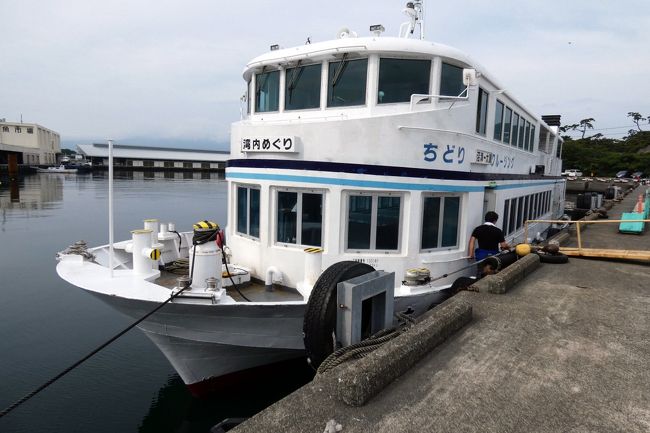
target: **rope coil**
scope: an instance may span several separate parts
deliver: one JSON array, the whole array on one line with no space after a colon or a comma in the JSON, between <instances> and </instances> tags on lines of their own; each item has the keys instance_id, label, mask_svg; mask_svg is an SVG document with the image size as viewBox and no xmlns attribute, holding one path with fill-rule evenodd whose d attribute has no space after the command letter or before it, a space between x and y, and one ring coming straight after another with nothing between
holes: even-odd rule
<instances>
[{"instance_id":1,"label":"rope coil","mask_svg":"<svg viewBox=\"0 0 650 433\"><path fill-rule=\"evenodd\" d=\"M414 318L404 313L399 312L394 315L401 323L396 327L382 330L362 341L337 350L328 356L317 369L317 374L322 374L351 359L361 359L386 343L411 329L416 322Z\"/></svg>"}]
</instances>

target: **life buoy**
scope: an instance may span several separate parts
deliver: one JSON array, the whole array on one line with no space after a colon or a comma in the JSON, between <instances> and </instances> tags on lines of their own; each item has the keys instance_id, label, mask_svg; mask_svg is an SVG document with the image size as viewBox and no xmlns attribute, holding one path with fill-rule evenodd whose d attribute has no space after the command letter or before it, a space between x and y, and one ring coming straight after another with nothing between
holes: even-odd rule
<instances>
[{"instance_id":1,"label":"life buoy","mask_svg":"<svg viewBox=\"0 0 650 433\"><path fill-rule=\"evenodd\" d=\"M311 292L307 305L303 323L303 340L308 360L313 368L317 368L335 349L335 340L337 289L338 283L372 272L374 268L370 265L353 261L344 261L333 264L322 273L316 282Z\"/></svg>"}]
</instances>

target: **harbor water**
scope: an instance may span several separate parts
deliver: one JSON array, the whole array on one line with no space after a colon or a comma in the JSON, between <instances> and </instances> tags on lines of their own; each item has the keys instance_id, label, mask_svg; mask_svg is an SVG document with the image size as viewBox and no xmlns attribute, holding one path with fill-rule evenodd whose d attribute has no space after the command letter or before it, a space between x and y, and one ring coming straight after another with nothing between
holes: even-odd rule
<instances>
[{"instance_id":1,"label":"harbor water","mask_svg":"<svg viewBox=\"0 0 650 433\"><path fill-rule=\"evenodd\" d=\"M14 181L0 179L0 381L0 411L10 405L84 356L131 323L131 319L118 313L87 293L66 283L57 276L55 254L75 241L83 239L91 246L108 243L108 184L106 172L84 175L50 174L29 175ZM267 383L249 384L203 401L193 398L164 356L140 331L134 329L99 353L0 420L1 432L207 432L211 426L225 418L250 416L292 391L309 379L308 370L276 375ZM130 238L130 230L142 228L144 218L157 218L162 222L174 222L178 231L191 230L192 223L206 219L226 225L226 182L215 173L136 173L121 174L114 182L115 240Z\"/></svg>"}]
</instances>

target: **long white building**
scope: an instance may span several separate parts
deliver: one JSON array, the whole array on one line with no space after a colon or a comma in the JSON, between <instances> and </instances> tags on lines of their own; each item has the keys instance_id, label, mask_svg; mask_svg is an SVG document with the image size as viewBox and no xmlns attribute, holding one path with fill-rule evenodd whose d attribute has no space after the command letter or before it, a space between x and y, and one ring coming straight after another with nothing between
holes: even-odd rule
<instances>
[{"instance_id":1,"label":"long white building","mask_svg":"<svg viewBox=\"0 0 650 433\"><path fill-rule=\"evenodd\" d=\"M193 150L187 149L141 146L113 145L114 167L141 169L197 170L225 170L225 164L230 155L230 151ZM108 155L109 151L107 143L77 144L77 152L81 155L95 167L108 167Z\"/></svg>"}]
</instances>

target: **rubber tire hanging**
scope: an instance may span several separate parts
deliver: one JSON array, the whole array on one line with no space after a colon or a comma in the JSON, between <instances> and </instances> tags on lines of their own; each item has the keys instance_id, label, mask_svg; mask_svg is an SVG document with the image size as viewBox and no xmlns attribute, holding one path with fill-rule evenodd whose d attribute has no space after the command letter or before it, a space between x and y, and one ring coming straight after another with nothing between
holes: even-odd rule
<instances>
[{"instance_id":1,"label":"rubber tire hanging","mask_svg":"<svg viewBox=\"0 0 650 433\"><path fill-rule=\"evenodd\" d=\"M335 341L334 334L336 325L337 291L338 283L372 272L375 268L366 264L353 261L344 261L333 264L322 273L316 282L310 295L305 312L303 326L303 338L308 360L313 368L317 368L335 349Z\"/></svg>"}]
</instances>

